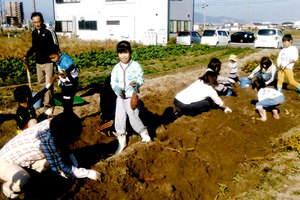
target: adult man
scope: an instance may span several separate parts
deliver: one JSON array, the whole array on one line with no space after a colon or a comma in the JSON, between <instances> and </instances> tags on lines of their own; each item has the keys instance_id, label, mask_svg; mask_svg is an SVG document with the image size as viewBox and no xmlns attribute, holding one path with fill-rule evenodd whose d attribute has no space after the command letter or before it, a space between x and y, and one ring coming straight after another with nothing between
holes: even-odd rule
<instances>
[{"instance_id":1,"label":"adult man","mask_svg":"<svg viewBox=\"0 0 300 200\"><path fill-rule=\"evenodd\" d=\"M82 126L80 118L74 114L61 113L53 118L47 119L25 130L13 138L6 144L2 148L0 151L0 179L4 181L2 188L3 193L9 198L13 199L18 197L22 192L26 192L26 187L29 183L31 178L30 174L24 169L28 168L40 172L50 168L53 171L59 175L68 178L87 178L95 180L100 180L100 173L92 169L78 168L78 164L73 154L72 153L69 157L73 164L69 165L64 162L68 159L65 153L69 151L68 147L77 139L78 139L82 131Z\"/></svg>"},{"instance_id":2,"label":"adult man","mask_svg":"<svg viewBox=\"0 0 300 200\"><path fill-rule=\"evenodd\" d=\"M27 63L28 58L34 54L35 54L37 66L37 76L40 87L44 87L43 83L46 85L51 82L49 81L53 75L53 64L50 59L48 53L48 48L53 45L57 45L58 47L58 42L57 37L54 31L46 27L42 14L38 12L34 12L31 16L32 22L33 22L34 30L32 33L32 46L28 51L25 57ZM44 97L44 101L43 103L47 110L44 112L48 115L51 115L53 111L52 104L53 106L53 98L52 100L53 89L48 91L47 91Z\"/></svg>"}]
</instances>

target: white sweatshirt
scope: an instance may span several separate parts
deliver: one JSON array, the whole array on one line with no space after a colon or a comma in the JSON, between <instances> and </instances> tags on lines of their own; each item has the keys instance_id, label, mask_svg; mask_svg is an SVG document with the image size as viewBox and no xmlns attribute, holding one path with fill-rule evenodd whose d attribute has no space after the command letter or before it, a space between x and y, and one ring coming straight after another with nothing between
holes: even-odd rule
<instances>
[{"instance_id":1,"label":"white sweatshirt","mask_svg":"<svg viewBox=\"0 0 300 200\"><path fill-rule=\"evenodd\" d=\"M258 101L261 101L267 99L272 99L280 96L283 95L282 93L273 88L262 88L258 91L257 95L258 97Z\"/></svg>"},{"instance_id":2,"label":"white sweatshirt","mask_svg":"<svg viewBox=\"0 0 300 200\"><path fill-rule=\"evenodd\" d=\"M289 63L290 59L294 59L292 60L297 61L299 57L299 53L297 48L294 46L290 46L290 47L282 49L279 54L278 58L277 59L277 66L282 68L283 69L287 68L288 69L293 69L294 63Z\"/></svg>"},{"instance_id":3,"label":"white sweatshirt","mask_svg":"<svg viewBox=\"0 0 300 200\"><path fill-rule=\"evenodd\" d=\"M208 97L210 97L217 105L221 106L223 105L223 101L221 99L218 95L216 91L214 90L212 86L205 84L202 80L198 80L196 81L183 90L176 95L175 98L182 103L187 104L189 104L203 100Z\"/></svg>"}]
</instances>

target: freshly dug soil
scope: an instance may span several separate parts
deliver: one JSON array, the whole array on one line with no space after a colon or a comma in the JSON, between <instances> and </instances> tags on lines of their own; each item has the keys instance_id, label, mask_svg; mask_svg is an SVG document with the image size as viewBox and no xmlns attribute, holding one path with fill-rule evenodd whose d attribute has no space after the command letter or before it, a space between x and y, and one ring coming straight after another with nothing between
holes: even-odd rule
<instances>
[{"instance_id":1,"label":"freshly dug soil","mask_svg":"<svg viewBox=\"0 0 300 200\"><path fill-rule=\"evenodd\" d=\"M234 176L239 169L245 166L250 158L264 156L272 152L271 139L279 137L283 133L299 125L300 101L298 94L293 87L289 86L282 91L286 97L284 104L278 107L281 111L279 120L273 118L271 112L267 113L268 120L264 122L254 120L259 116L255 109L256 92L249 88L237 88L237 97L221 97L228 106L232 109L233 113L225 114L221 109L214 109L193 117L187 116L175 117L173 111L173 99L176 94L198 78L204 71L205 66L200 66L199 68L154 78L145 79L145 83L141 90L141 99L144 105L140 112L140 116L147 127L153 140L151 143L142 143L140 137L131 130L128 135L128 147L120 154L116 155L112 154L117 148L117 142L115 137L108 137L98 132L98 127L100 122L99 93L97 86L92 87L80 95L89 103L74 108L75 112L83 119L84 129L80 140L74 144L74 152L80 166L95 169L101 173L101 181L97 182L90 180L67 180L57 176L50 172L39 174L33 173L32 187L22 198L27 199L150 199L214 199L219 191L219 184L225 184L230 188ZM1 136L1 146L15 134L15 122L8 113L0 114L1 118L0 130ZM61 112L61 107L55 107L55 114ZM300 77L296 72L295 78L299 81ZM226 69L222 69L223 73L227 73ZM239 76L247 76L242 72Z\"/></svg>"}]
</instances>

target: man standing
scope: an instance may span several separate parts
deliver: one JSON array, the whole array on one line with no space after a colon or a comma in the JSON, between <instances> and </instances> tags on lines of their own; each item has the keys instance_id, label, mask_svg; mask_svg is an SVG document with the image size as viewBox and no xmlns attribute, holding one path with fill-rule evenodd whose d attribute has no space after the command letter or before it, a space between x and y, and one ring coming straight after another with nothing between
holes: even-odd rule
<instances>
[{"instance_id":1,"label":"man standing","mask_svg":"<svg viewBox=\"0 0 300 200\"><path fill-rule=\"evenodd\" d=\"M25 57L26 63L29 57L35 54L37 66L37 73L38 83L41 87L45 87L44 84L46 85L51 82L49 81L53 75L53 64L50 59L48 53L48 48L53 45L59 46L58 42L57 37L54 31L46 27L42 14L38 12L33 12L31 18L33 23L34 29L32 33L32 46L28 51ZM45 114L51 115L53 111L53 98L52 100L53 88L52 90L47 91L44 97L44 101L43 103L46 110Z\"/></svg>"}]
</instances>

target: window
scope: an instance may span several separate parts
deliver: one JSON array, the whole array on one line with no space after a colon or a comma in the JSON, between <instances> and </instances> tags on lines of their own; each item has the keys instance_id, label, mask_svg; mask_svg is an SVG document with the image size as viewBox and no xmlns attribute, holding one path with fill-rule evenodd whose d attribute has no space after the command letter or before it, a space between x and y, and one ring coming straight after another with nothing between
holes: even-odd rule
<instances>
[{"instance_id":1,"label":"window","mask_svg":"<svg viewBox=\"0 0 300 200\"><path fill-rule=\"evenodd\" d=\"M188 31L189 27L188 26L188 21L184 21L184 31Z\"/></svg>"},{"instance_id":2,"label":"window","mask_svg":"<svg viewBox=\"0 0 300 200\"><path fill-rule=\"evenodd\" d=\"M73 22L71 21L56 21L55 24L55 31L58 32L73 32Z\"/></svg>"},{"instance_id":3,"label":"window","mask_svg":"<svg viewBox=\"0 0 300 200\"><path fill-rule=\"evenodd\" d=\"M79 24L79 30L97 30L97 22L95 21L87 21L83 20L78 22Z\"/></svg>"},{"instance_id":4,"label":"window","mask_svg":"<svg viewBox=\"0 0 300 200\"><path fill-rule=\"evenodd\" d=\"M109 21L106 21L106 25L120 25L120 21L118 20L113 20Z\"/></svg>"},{"instance_id":5,"label":"window","mask_svg":"<svg viewBox=\"0 0 300 200\"><path fill-rule=\"evenodd\" d=\"M177 32L181 31L181 21L177 21Z\"/></svg>"},{"instance_id":6,"label":"window","mask_svg":"<svg viewBox=\"0 0 300 200\"><path fill-rule=\"evenodd\" d=\"M56 0L56 3L80 3L80 0Z\"/></svg>"},{"instance_id":7,"label":"window","mask_svg":"<svg viewBox=\"0 0 300 200\"><path fill-rule=\"evenodd\" d=\"M175 28L176 22L174 21L170 21L169 27L170 25L169 29L170 28L169 32L170 30L170 33L174 33L175 31L173 30L176 30L176 26Z\"/></svg>"}]
</instances>

